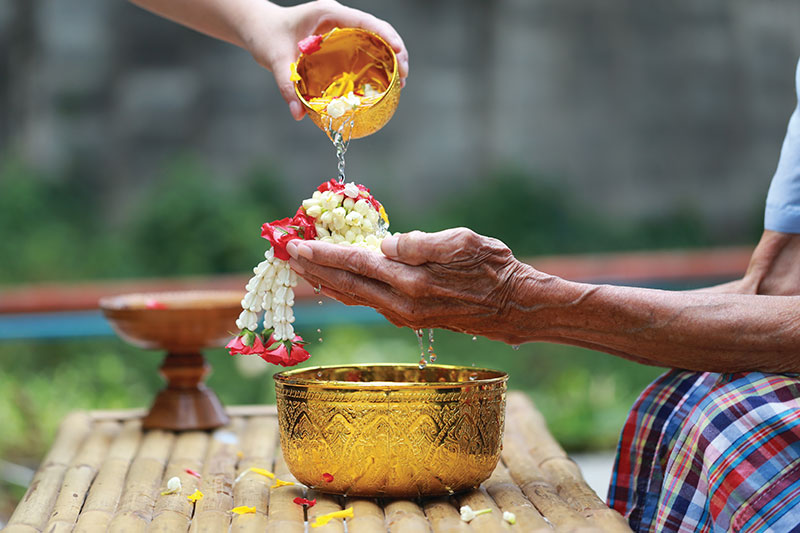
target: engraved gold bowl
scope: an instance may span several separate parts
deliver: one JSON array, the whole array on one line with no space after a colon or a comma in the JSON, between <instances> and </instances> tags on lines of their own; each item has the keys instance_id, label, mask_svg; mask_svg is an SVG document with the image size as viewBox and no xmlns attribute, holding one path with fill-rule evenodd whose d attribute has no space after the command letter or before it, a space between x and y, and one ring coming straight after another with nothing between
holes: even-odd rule
<instances>
[{"instance_id":1,"label":"engraved gold bowl","mask_svg":"<svg viewBox=\"0 0 800 533\"><path fill-rule=\"evenodd\" d=\"M450 494L476 487L491 475L498 462L501 449L505 412L506 373L482 368L430 365L421 371L417 365L376 364L317 367L280 372L274 375L282 452L290 471L302 483L321 492L368 497L417 497Z\"/></svg>"},{"instance_id":2,"label":"engraved gold bowl","mask_svg":"<svg viewBox=\"0 0 800 533\"><path fill-rule=\"evenodd\" d=\"M379 130L391 119L398 105L401 88L397 58L391 47L377 34L358 28L335 28L324 35L319 50L309 54L300 54L295 69L300 79L295 82L295 92L306 109L311 120L330 137L344 124L352 120L352 127L345 129L344 135L346 139L365 137ZM380 97L338 118L332 118L311 104L310 100L321 95L334 81L347 72L354 76L355 87L367 82L382 93Z\"/></svg>"}]
</instances>

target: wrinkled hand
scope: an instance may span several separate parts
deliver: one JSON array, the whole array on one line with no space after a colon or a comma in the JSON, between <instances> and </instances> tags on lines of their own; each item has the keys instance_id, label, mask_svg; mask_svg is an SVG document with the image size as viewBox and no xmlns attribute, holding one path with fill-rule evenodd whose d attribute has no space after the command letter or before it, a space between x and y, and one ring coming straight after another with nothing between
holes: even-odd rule
<instances>
[{"instance_id":1,"label":"wrinkled hand","mask_svg":"<svg viewBox=\"0 0 800 533\"><path fill-rule=\"evenodd\" d=\"M396 325L416 328L444 328L503 340L502 325L513 289L515 273L527 267L515 259L509 249L501 241L479 235L464 227L435 233L414 232L388 237L383 241L382 250L385 255L363 248L338 245L316 241L291 241L287 249L293 258L290 262L291 267L314 286L321 286L323 293L349 305L364 305L373 307Z\"/></svg>"},{"instance_id":2,"label":"wrinkled hand","mask_svg":"<svg viewBox=\"0 0 800 533\"><path fill-rule=\"evenodd\" d=\"M402 85L408 74L408 53L400 36L390 24L362 11L344 6L333 0L317 0L305 4L272 10L264 9L259 13L252 13L248 20L243 22L241 40L254 57L257 62L272 72L281 93L287 103L294 118L299 121L306 113L294 90L294 84L290 79L290 64L296 60L299 54L297 43L310 35L324 33L336 27L352 27L366 29L379 35L390 45L397 55Z\"/></svg>"}]
</instances>

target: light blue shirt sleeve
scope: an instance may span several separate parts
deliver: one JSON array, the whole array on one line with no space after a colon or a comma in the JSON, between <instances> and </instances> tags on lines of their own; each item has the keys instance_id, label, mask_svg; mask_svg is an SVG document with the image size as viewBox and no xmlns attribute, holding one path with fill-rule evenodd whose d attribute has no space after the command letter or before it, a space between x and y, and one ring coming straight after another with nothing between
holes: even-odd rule
<instances>
[{"instance_id":1,"label":"light blue shirt sleeve","mask_svg":"<svg viewBox=\"0 0 800 533\"><path fill-rule=\"evenodd\" d=\"M800 233L800 61L796 73L796 87L798 98L798 104L790 119L781 152L778 165L769 189L766 202L765 217L765 229L787 233Z\"/></svg>"}]
</instances>

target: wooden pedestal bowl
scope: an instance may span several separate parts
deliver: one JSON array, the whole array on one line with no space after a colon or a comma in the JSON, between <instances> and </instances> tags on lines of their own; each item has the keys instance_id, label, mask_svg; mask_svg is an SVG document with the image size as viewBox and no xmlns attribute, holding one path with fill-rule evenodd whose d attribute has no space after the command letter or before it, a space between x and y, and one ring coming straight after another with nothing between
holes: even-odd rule
<instances>
[{"instance_id":1,"label":"wooden pedestal bowl","mask_svg":"<svg viewBox=\"0 0 800 533\"><path fill-rule=\"evenodd\" d=\"M128 294L105 298L100 301L100 308L119 336L132 345L149 350L167 350L160 372L168 384L158 395L142 423L145 429L188 430L203 430L216 428L226 424L228 419L216 394L203 383L211 368L202 354L202 349L224 346L236 330L235 322L241 310L241 293L233 291L184 291L174 292Z\"/></svg>"}]
</instances>

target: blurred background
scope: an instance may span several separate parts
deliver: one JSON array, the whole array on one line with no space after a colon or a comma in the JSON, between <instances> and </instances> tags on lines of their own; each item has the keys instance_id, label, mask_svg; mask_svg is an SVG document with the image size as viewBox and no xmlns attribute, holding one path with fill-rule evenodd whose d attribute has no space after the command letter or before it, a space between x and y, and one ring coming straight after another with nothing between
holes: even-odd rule
<instances>
[{"instance_id":1,"label":"blurred background","mask_svg":"<svg viewBox=\"0 0 800 533\"><path fill-rule=\"evenodd\" d=\"M763 204L789 116L796 104L794 74L800 50L800 2L730 0L638 2L631 0L461 0L385 2L348 2L390 22L403 37L410 54L410 76L394 118L376 135L352 142L347 153L347 178L366 184L387 207L394 231L433 230L462 225L504 240L521 259L566 254L590 264L597 253L703 251L754 246L762 229ZM243 275L258 262L267 244L260 237L260 223L290 215L319 183L336 175L335 151L327 138L308 120L294 122L271 77L244 51L173 24L120 0L0 0L0 292L55 283ZM162 383L157 373L160 357L128 346L107 333L93 336L45 335L0 337L0 524L24 492L25 480L51 442L59 420L71 409L146 406ZM543 344L524 345L517 351L503 344L437 331L440 363L488 365L511 373L510 387L530 392L555 434L570 452L612 451L625 415L639 391L661 371L586 350ZM376 317L355 313L350 320L326 321L312 347L313 363L417 361L416 336ZM220 350L208 353L215 372L208 382L226 404L268 402L274 399L269 369L243 368ZM631 277L623 268L595 280L679 289L722 280L708 274L665 282L656 275ZM339 308L326 301L320 313L337 314ZM306 337L318 335L309 321Z\"/></svg>"}]
</instances>

